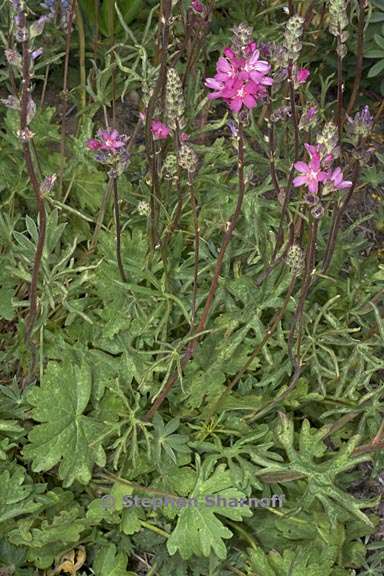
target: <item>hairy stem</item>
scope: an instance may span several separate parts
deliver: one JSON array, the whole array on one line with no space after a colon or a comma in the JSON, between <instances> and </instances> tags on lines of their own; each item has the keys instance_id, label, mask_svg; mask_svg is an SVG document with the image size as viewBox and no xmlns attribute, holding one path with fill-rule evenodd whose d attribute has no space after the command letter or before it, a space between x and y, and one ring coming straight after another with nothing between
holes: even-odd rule
<instances>
[{"instance_id":1,"label":"hairy stem","mask_svg":"<svg viewBox=\"0 0 384 576\"><path fill-rule=\"evenodd\" d=\"M68 13L67 23L66 40L64 63L63 85L62 96L63 100L62 105L61 137L60 144L60 148L61 160L59 182L59 188L61 194L63 191L63 181L65 165L65 150L66 128L66 119L68 104L68 80L69 62L71 43L73 19L76 7L77 0L72 0Z\"/></svg>"},{"instance_id":2,"label":"hairy stem","mask_svg":"<svg viewBox=\"0 0 384 576\"><path fill-rule=\"evenodd\" d=\"M343 74L342 57L340 56L340 52L342 45L339 34L337 37L337 104L336 123L338 132L339 143L341 147L342 131L344 110L343 109Z\"/></svg>"},{"instance_id":3,"label":"hairy stem","mask_svg":"<svg viewBox=\"0 0 384 576\"><path fill-rule=\"evenodd\" d=\"M37 290L39 274L45 241L46 229L46 215L43 195L40 188L40 184L36 173L31 151L28 124L28 109L30 98L30 89L31 79L30 75L31 57L28 34L26 34L26 38L22 45L22 86L20 120L20 131L23 142L23 153L29 179L34 192L38 211L39 221L39 226L38 239L35 252L29 296L30 306L26 321L25 339L32 351L32 374L34 370L35 359L34 346L31 337L38 310L37 299ZM25 12L21 12L20 25L22 29L27 29L26 15Z\"/></svg>"},{"instance_id":4,"label":"hairy stem","mask_svg":"<svg viewBox=\"0 0 384 576\"><path fill-rule=\"evenodd\" d=\"M80 80L80 104L82 110L86 107L86 77L85 54L85 35L84 24L82 15L80 7L77 2L75 6L76 13L76 17L78 33L79 45L79 58Z\"/></svg>"},{"instance_id":5,"label":"hairy stem","mask_svg":"<svg viewBox=\"0 0 384 576\"><path fill-rule=\"evenodd\" d=\"M274 332L283 317L289 303L296 281L296 275L295 272L292 276L282 307L275 314L268 325L264 336L244 365L236 374L219 398L209 410L205 419L209 419L216 411L223 400L238 383L244 374L255 359Z\"/></svg>"},{"instance_id":6,"label":"hairy stem","mask_svg":"<svg viewBox=\"0 0 384 576\"><path fill-rule=\"evenodd\" d=\"M337 237L343 215L352 197L358 181L360 173L360 165L359 161L356 161L353 172L352 181L352 185L347 194L341 206L334 206L331 228L326 247L324 259L323 258L322 272L324 273L328 270L335 249Z\"/></svg>"},{"instance_id":7,"label":"hairy stem","mask_svg":"<svg viewBox=\"0 0 384 576\"><path fill-rule=\"evenodd\" d=\"M99 234L103 221L104 217L112 191L112 179L109 179L103 196L101 205L100 210L98 215L94 232L89 248L89 252L93 251L96 245L97 238Z\"/></svg>"},{"instance_id":8,"label":"hairy stem","mask_svg":"<svg viewBox=\"0 0 384 576\"><path fill-rule=\"evenodd\" d=\"M357 98L360 86L361 79L362 75L363 64L364 48L364 38L365 16L365 0L358 0L358 14L357 37L357 43L356 52L357 56L355 73L352 91L347 108L347 114L351 114Z\"/></svg>"},{"instance_id":9,"label":"hairy stem","mask_svg":"<svg viewBox=\"0 0 384 576\"><path fill-rule=\"evenodd\" d=\"M276 241L276 244L273 256L273 260L274 260L283 242L284 236L284 226L292 191L292 186L294 174L294 163L299 159L299 144L300 146L298 120L295 99L295 92L292 72L293 68L293 63L290 59L288 66L288 80L291 114L294 136L294 159L288 178L287 188L286 188L282 210Z\"/></svg>"},{"instance_id":10,"label":"hairy stem","mask_svg":"<svg viewBox=\"0 0 384 576\"><path fill-rule=\"evenodd\" d=\"M195 323L196 309L198 282L199 260L200 233L198 217L198 207L194 190L193 183L193 179L192 174L188 171L188 188L191 202L193 223L194 227L194 274L193 285L191 322L192 328Z\"/></svg>"},{"instance_id":11,"label":"hairy stem","mask_svg":"<svg viewBox=\"0 0 384 576\"><path fill-rule=\"evenodd\" d=\"M151 167L151 184L152 188L151 199L151 236L152 250L159 242L159 232L156 227L156 216L155 211L157 210L156 201L160 194L159 190L160 186L156 164L156 160L154 147L154 143L151 131L151 126L158 99L160 98L160 104L161 116L163 117L165 110L166 80L167 78L167 63L169 36L170 19L172 12L172 0L162 0L160 10L159 29L161 42L160 53L160 70L159 75L148 104L145 114L145 140L146 152L148 163Z\"/></svg>"},{"instance_id":12,"label":"hairy stem","mask_svg":"<svg viewBox=\"0 0 384 576\"><path fill-rule=\"evenodd\" d=\"M116 255L119 272L121 278L123 282L127 282L127 278L124 270L121 253L121 227L120 218L119 201L117 185L117 177L111 176L114 199L115 228L116 240Z\"/></svg>"},{"instance_id":13,"label":"hairy stem","mask_svg":"<svg viewBox=\"0 0 384 576\"><path fill-rule=\"evenodd\" d=\"M295 368L301 363L298 359L300 355L303 316L305 303L312 280L312 275L315 262L316 240L317 239L318 221L310 217L310 223L308 245L306 253L304 276L298 304L296 310L293 320L291 329L288 338L288 351L292 364ZM297 334L296 345L296 354L293 354L293 341L295 334Z\"/></svg>"},{"instance_id":14,"label":"hairy stem","mask_svg":"<svg viewBox=\"0 0 384 576\"><path fill-rule=\"evenodd\" d=\"M176 154L177 166L177 170L175 178L175 182L178 200L174 217L170 225L169 230L165 233L164 245L168 244L174 232L177 228L179 224L182 212L184 201L184 194L183 188L181 185L181 180L182 170L180 164L180 133L178 123L177 123L174 137L174 141Z\"/></svg>"},{"instance_id":15,"label":"hairy stem","mask_svg":"<svg viewBox=\"0 0 384 576\"><path fill-rule=\"evenodd\" d=\"M238 199L235 210L227 224L220 251L217 258L213 277L209 291L201 317L200 321L194 332L194 337L190 342L185 351L180 362L181 370L183 370L195 352L199 339L199 335L205 328L210 310L213 303L216 292L225 254L235 228L240 217L245 190L244 169L244 140L243 127L241 121L239 121L239 126L238 143L239 147L238 152L238 165L239 187ZM144 421L151 420L162 404L178 379L179 371L175 371L169 377L162 390L148 411L144 416Z\"/></svg>"}]
</instances>

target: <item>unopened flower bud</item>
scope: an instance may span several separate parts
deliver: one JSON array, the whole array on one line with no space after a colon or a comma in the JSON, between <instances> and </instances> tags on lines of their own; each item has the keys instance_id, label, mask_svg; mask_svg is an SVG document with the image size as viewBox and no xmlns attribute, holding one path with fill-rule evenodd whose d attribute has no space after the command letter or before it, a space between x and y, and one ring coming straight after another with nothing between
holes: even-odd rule
<instances>
[{"instance_id":1,"label":"unopened flower bud","mask_svg":"<svg viewBox=\"0 0 384 576\"><path fill-rule=\"evenodd\" d=\"M52 175L45 177L43 181L41 182L40 187L40 191L42 195L44 195L49 194L52 189L57 178L57 174L52 174Z\"/></svg>"},{"instance_id":2,"label":"unopened flower bud","mask_svg":"<svg viewBox=\"0 0 384 576\"><path fill-rule=\"evenodd\" d=\"M18 131L17 134L21 142L25 143L29 141L33 138L34 134L28 127L26 128Z\"/></svg>"},{"instance_id":3,"label":"unopened flower bud","mask_svg":"<svg viewBox=\"0 0 384 576\"><path fill-rule=\"evenodd\" d=\"M329 29L331 33L335 36L341 37L341 40L344 44L348 37L347 33L343 32L348 25L347 9L347 0L329 0Z\"/></svg>"},{"instance_id":4,"label":"unopened flower bud","mask_svg":"<svg viewBox=\"0 0 384 576\"><path fill-rule=\"evenodd\" d=\"M286 258L286 262L291 271L297 274L303 270L304 266L304 258L303 253L301 249L297 244L293 244L289 249Z\"/></svg>"},{"instance_id":5,"label":"unopened flower bud","mask_svg":"<svg viewBox=\"0 0 384 576\"><path fill-rule=\"evenodd\" d=\"M235 53L241 55L245 52L248 45L252 42L253 30L250 26L245 23L242 23L232 29L233 33L232 42L232 48Z\"/></svg>"},{"instance_id":6,"label":"unopened flower bud","mask_svg":"<svg viewBox=\"0 0 384 576\"><path fill-rule=\"evenodd\" d=\"M0 99L1 103L8 108L16 110L20 110L20 103L19 99L16 96L10 95L5 99Z\"/></svg>"},{"instance_id":7,"label":"unopened flower bud","mask_svg":"<svg viewBox=\"0 0 384 576\"><path fill-rule=\"evenodd\" d=\"M338 144L338 133L336 125L332 121L325 124L321 133L317 138L317 142L321 145L324 155L332 154L333 158L337 157L339 153Z\"/></svg>"},{"instance_id":8,"label":"unopened flower bud","mask_svg":"<svg viewBox=\"0 0 384 576\"><path fill-rule=\"evenodd\" d=\"M13 49L5 49L5 54L8 64L15 66L20 68L22 64L22 58L20 54L17 51Z\"/></svg>"},{"instance_id":9,"label":"unopened flower bud","mask_svg":"<svg viewBox=\"0 0 384 576\"><path fill-rule=\"evenodd\" d=\"M163 164L162 169L162 173L164 178L168 180L173 180L176 178L178 166L177 168L177 159L175 155L173 154L169 154L166 158Z\"/></svg>"},{"instance_id":10,"label":"unopened flower bud","mask_svg":"<svg viewBox=\"0 0 384 576\"><path fill-rule=\"evenodd\" d=\"M320 202L314 206L311 211L312 216L316 219L318 219L322 217L324 213L324 209Z\"/></svg>"},{"instance_id":11,"label":"unopened flower bud","mask_svg":"<svg viewBox=\"0 0 384 576\"><path fill-rule=\"evenodd\" d=\"M348 124L347 131L352 137L358 141L361 138L366 138L369 134L372 128L374 119L369 110L368 106L365 106L361 111L357 112L353 118L348 117Z\"/></svg>"},{"instance_id":12,"label":"unopened flower bud","mask_svg":"<svg viewBox=\"0 0 384 576\"><path fill-rule=\"evenodd\" d=\"M144 201L140 201L138 204L137 209L138 213L142 216L148 216L150 213L150 206L148 202Z\"/></svg>"}]
</instances>

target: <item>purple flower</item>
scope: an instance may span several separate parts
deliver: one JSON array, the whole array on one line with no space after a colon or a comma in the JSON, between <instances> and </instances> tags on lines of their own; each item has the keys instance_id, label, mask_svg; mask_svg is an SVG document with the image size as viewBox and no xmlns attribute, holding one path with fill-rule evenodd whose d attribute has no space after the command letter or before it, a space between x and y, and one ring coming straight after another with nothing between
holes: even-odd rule
<instances>
[{"instance_id":1,"label":"purple flower","mask_svg":"<svg viewBox=\"0 0 384 576\"><path fill-rule=\"evenodd\" d=\"M357 140L361 137L365 138L369 135L370 129L371 131L373 125L374 119L369 110L368 106L366 106L359 112L357 112L353 118L348 117L348 125L347 129L350 134Z\"/></svg>"},{"instance_id":2,"label":"purple flower","mask_svg":"<svg viewBox=\"0 0 384 576\"><path fill-rule=\"evenodd\" d=\"M116 177L124 171L128 165L130 156L126 147L127 141L127 136L121 134L115 129L109 129L105 130L98 130L95 138L90 139L85 143L88 149L95 153L95 160L110 167L109 175Z\"/></svg>"},{"instance_id":3,"label":"purple flower","mask_svg":"<svg viewBox=\"0 0 384 576\"><path fill-rule=\"evenodd\" d=\"M158 120L153 120L151 126L151 131L155 140L163 140L167 138L169 136L170 132L170 128L160 121Z\"/></svg>"},{"instance_id":4,"label":"purple flower","mask_svg":"<svg viewBox=\"0 0 384 576\"><path fill-rule=\"evenodd\" d=\"M329 183L333 189L338 190L347 189L352 187L352 181L344 180L343 172L339 166L335 170L327 172L327 177L326 181L328 185Z\"/></svg>"},{"instance_id":5,"label":"purple flower","mask_svg":"<svg viewBox=\"0 0 384 576\"><path fill-rule=\"evenodd\" d=\"M233 137L235 138L237 137L239 132L237 127L235 123L231 120L230 119L227 123L227 125L230 130Z\"/></svg>"},{"instance_id":6,"label":"purple flower","mask_svg":"<svg viewBox=\"0 0 384 576\"><path fill-rule=\"evenodd\" d=\"M303 112L300 118L299 127L300 130L307 130L315 124L318 110L316 106L312 104L312 106L307 107Z\"/></svg>"},{"instance_id":7,"label":"purple flower","mask_svg":"<svg viewBox=\"0 0 384 576\"><path fill-rule=\"evenodd\" d=\"M200 0L192 0L191 3L191 7L194 12L201 15L202 14L204 13L205 8L203 4Z\"/></svg>"},{"instance_id":8,"label":"purple flower","mask_svg":"<svg viewBox=\"0 0 384 576\"><path fill-rule=\"evenodd\" d=\"M272 85L273 81L272 78L267 76L271 69L271 66L265 61L259 59L260 53L257 49L251 55L246 61L243 67L243 69L252 81L256 83L260 83L264 85Z\"/></svg>"},{"instance_id":9,"label":"purple flower","mask_svg":"<svg viewBox=\"0 0 384 576\"><path fill-rule=\"evenodd\" d=\"M43 195L48 194L52 189L57 178L57 174L52 174L52 175L45 177L43 181L41 182L40 186L40 190Z\"/></svg>"},{"instance_id":10,"label":"purple flower","mask_svg":"<svg viewBox=\"0 0 384 576\"><path fill-rule=\"evenodd\" d=\"M98 150L104 151L110 154L116 154L120 149L126 145L126 137L122 135L115 129L112 130L108 129L106 130L100 130L98 131L95 139L91 139L87 141L87 147L91 150L95 151Z\"/></svg>"},{"instance_id":11,"label":"purple flower","mask_svg":"<svg viewBox=\"0 0 384 576\"><path fill-rule=\"evenodd\" d=\"M34 60L40 57L43 53L43 48L39 48L33 51L32 50L31 56L32 60Z\"/></svg>"}]
</instances>

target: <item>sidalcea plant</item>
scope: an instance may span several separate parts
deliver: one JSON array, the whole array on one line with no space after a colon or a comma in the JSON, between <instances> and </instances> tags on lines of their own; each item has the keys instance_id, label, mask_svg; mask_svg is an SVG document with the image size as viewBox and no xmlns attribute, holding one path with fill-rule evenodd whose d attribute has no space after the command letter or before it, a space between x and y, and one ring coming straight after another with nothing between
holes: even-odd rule
<instances>
[{"instance_id":1,"label":"sidalcea plant","mask_svg":"<svg viewBox=\"0 0 384 576\"><path fill-rule=\"evenodd\" d=\"M267 97L267 86L271 86L273 82L272 78L267 75L271 68L268 62L260 60L260 53L252 39L252 30L247 26L241 25L235 28L231 46L225 49L224 56L219 58L216 67L216 77L206 79L205 86L214 90L209 98L223 100L233 113L237 146L238 192L237 202L233 213L227 222L220 249L217 258L210 286L199 321L193 322L190 340L181 360L181 369L184 369L192 357L207 323L210 311L214 301L226 252L241 214L246 185L244 171L244 124L248 110L252 110L261 101ZM150 420L157 411L178 379L179 371L177 370L170 375L145 416L145 420ZM182 119L179 91L180 87L171 68L168 75L172 82L168 90L171 94L171 104L174 111L174 122L177 135L179 128L179 122L177 118ZM198 246L198 223L196 217L196 205L193 194L191 197L194 213L195 229L195 250ZM196 307L197 269L195 260L195 276L193 302L193 320L195 320ZM184 162L180 154L178 137L176 140L177 162ZM193 158L193 154L184 154L185 158ZM189 188L193 184L189 179Z\"/></svg>"}]
</instances>

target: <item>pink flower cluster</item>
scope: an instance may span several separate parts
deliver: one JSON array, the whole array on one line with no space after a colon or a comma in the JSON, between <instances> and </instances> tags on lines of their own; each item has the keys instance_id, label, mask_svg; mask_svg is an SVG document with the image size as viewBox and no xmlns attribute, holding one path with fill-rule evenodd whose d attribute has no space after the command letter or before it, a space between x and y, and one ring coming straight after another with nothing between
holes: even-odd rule
<instances>
[{"instance_id":1,"label":"pink flower cluster","mask_svg":"<svg viewBox=\"0 0 384 576\"><path fill-rule=\"evenodd\" d=\"M216 99L220 98L224 100L232 111L236 113L240 112L243 106L249 109L254 108L258 101L266 97L267 93L267 86L271 86L273 82L272 78L268 74L272 68L269 63L260 59L260 52L257 48L255 42L251 42L244 50L244 57L237 56L231 48L224 49L224 56L220 57L216 66L216 73L214 77L205 79L205 86L213 90L208 96L209 99Z\"/></svg>"},{"instance_id":2,"label":"pink flower cluster","mask_svg":"<svg viewBox=\"0 0 384 576\"><path fill-rule=\"evenodd\" d=\"M162 140L167 139L170 133L170 128L159 120L153 120L151 124L151 131L153 136L155 140Z\"/></svg>"},{"instance_id":3,"label":"pink flower cluster","mask_svg":"<svg viewBox=\"0 0 384 576\"><path fill-rule=\"evenodd\" d=\"M122 135L115 129L112 130L108 129L106 130L99 130L96 135L97 138L89 139L86 144L88 148L93 151L102 151L113 155L118 153L118 151L126 145L126 137Z\"/></svg>"},{"instance_id":4,"label":"pink flower cluster","mask_svg":"<svg viewBox=\"0 0 384 576\"><path fill-rule=\"evenodd\" d=\"M130 156L127 147L128 136L121 134L115 129L101 129L96 133L96 137L89 139L86 143L87 148L95 154L95 160L100 163L110 167L109 172L110 176L116 177L122 173L128 166Z\"/></svg>"},{"instance_id":5,"label":"pink flower cluster","mask_svg":"<svg viewBox=\"0 0 384 576\"><path fill-rule=\"evenodd\" d=\"M319 184L322 183L326 192L347 189L352 186L352 182L344 179L343 173L340 167L332 168L334 158L332 154L322 155L321 146L317 145L304 144L310 158L308 162L298 161L293 165L300 175L294 178L293 183L294 187L307 186L308 192L305 198L306 202L313 206L313 215L321 215L322 211L318 208L320 203L318 198Z\"/></svg>"}]
</instances>

